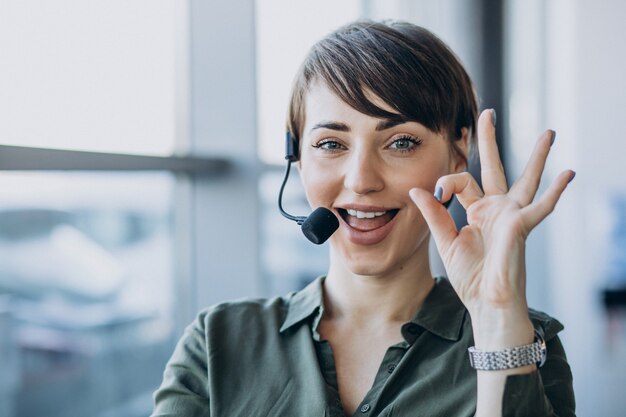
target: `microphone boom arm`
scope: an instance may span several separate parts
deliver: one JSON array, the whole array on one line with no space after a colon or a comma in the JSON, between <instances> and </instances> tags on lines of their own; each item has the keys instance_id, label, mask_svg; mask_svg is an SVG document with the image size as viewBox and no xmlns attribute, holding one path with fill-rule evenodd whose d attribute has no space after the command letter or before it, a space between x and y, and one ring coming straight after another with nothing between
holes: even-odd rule
<instances>
[{"instance_id":1,"label":"microphone boom arm","mask_svg":"<svg viewBox=\"0 0 626 417\"><path fill-rule=\"evenodd\" d=\"M307 217L305 216L294 216L289 214L285 212L282 206L282 200L284 189L290 174L291 162L292 161L288 160L284 178L282 184L280 188L278 200L278 207L282 215L287 218L294 221L299 225L302 225L306 221Z\"/></svg>"}]
</instances>

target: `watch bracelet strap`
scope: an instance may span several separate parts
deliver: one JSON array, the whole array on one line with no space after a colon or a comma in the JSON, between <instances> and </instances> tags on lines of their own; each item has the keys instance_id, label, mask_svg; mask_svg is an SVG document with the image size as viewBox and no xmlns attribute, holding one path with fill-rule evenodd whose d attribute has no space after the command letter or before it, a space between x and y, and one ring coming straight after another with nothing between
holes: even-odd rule
<instances>
[{"instance_id":1,"label":"watch bracelet strap","mask_svg":"<svg viewBox=\"0 0 626 417\"><path fill-rule=\"evenodd\" d=\"M496 351L482 351L472 347L468 348L470 364L475 370L502 370L516 368L534 364L541 366L545 360L546 354L545 342L539 334L535 333L535 342L530 344Z\"/></svg>"}]
</instances>

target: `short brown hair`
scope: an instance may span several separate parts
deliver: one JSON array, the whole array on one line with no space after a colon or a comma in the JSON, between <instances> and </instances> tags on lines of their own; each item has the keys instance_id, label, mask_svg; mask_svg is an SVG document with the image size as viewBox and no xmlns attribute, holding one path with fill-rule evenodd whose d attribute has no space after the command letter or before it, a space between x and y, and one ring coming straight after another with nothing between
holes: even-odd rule
<instances>
[{"instance_id":1,"label":"short brown hair","mask_svg":"<svg viewBox=\"0 0 626 417\"><path fill-rule=\"evenodd\" d=\"M454 150L464 156L454 142L462 136L461 128L469 128L470 149L474 148L477 113L476 97L471 80L459 60L443 41L424 28L405 22L384 22L358 21L342 27L328 35L313 46L295 77L288 113L287 129L296 139L300 139L305 121L305 96L312 83L316 81L324 82L338 97L359 112L375 117L393 119L399 116L374 105L365 94L370 92L377 96L399 113L405 119L418 122L433 131L447 134Z\"/></svg>"}]
</instances>

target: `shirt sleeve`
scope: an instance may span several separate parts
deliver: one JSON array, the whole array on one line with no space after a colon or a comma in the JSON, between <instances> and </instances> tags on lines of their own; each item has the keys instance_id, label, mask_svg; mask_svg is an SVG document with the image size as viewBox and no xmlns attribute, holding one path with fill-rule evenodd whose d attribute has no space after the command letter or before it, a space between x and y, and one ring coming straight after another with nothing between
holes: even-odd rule
<instances>
[{"instance_id":1,"label":"shirt sleeve","mask_svg":"<svg viewBox=\"0 0 626 417\"><path fill-rule=\"evenodd\" d=\"M508 376L506 381L503 400L503 417L520 417L524 416L543 417L575 417L575 401L572 382L572 376L561 341L557 335L546 341L548 355L545 364L539 370L528 374Z\"/></svg>"},{"instance_id":2,"label":"shirt sleeve","mask_svg":"<svg viewBox=\"0 0 626 417\"><path fill-rule=\"evenodd\" d=\"M201 314L194 323L188 326L179 342L166 366L162 383L154 395L155 406L151 417L171 417L175 416L196 417L210 417L208 384L206 338L204 328L204 315Z\"/></svg>"}]
</instances>

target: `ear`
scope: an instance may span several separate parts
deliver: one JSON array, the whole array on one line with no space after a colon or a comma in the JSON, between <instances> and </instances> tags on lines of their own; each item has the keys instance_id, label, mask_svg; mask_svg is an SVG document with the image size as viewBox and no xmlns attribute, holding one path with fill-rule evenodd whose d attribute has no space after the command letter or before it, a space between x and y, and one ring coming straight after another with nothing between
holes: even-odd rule
<instances>
[{"instance_id":1,"label":"ear","mask_svg":"<svg viewBox=\"0 0 626 417\"><path fill-rule=\"evenodd\" d=\"M461 137L450 144L451 149L450 170L451 173L458 173L466 171L468 167L468 157L469 135L469 129L464 126L461 130Z\"/></svg>"}]
</instances>

